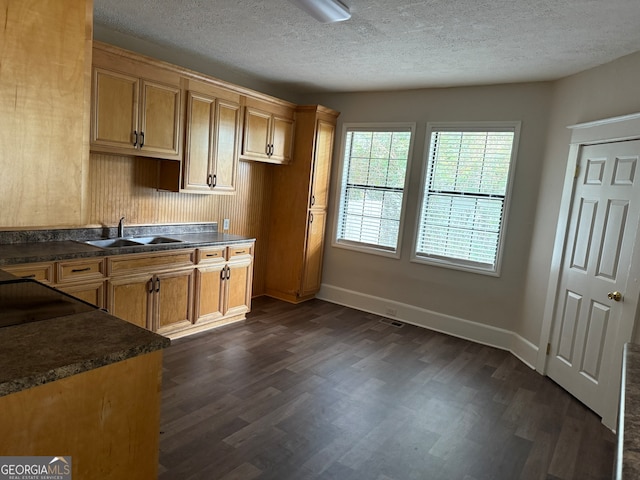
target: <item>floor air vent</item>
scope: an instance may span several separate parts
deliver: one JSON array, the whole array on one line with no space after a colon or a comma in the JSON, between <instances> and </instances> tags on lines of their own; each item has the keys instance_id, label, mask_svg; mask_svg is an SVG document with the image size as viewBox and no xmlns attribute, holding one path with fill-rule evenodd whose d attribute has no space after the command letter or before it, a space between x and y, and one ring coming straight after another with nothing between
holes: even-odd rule
<instances>
[{"instance_id":1,"label":"floor air vent","mask_svg":"<svg viewBox=\"0 0 640 480\"><path fill-rule=\"evenodd\" d=\"M381 320L380 318L380 322L385 324L399 328L403 327L404 325L405 324L399 321L386 318L382 318Z\"/></svg>"}]
</instances>

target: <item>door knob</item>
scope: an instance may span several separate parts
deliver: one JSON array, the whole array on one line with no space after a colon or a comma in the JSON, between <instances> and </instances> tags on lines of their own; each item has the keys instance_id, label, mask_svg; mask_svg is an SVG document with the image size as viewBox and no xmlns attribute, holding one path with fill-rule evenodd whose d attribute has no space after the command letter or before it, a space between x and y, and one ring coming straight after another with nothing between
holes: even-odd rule
<instances>
[{"instance_id":1,"label":"door knob","mask_svg":"<svg viewBox=\"0 0 640 480\"><path fill-rule=\"evenodd\" d=\"M607 295L608 298L617 302L618 300L619 302L622 298L622 294L621 293L617 291L612 291L614 292L609 292Z\"/></svg>"}]
</instances>

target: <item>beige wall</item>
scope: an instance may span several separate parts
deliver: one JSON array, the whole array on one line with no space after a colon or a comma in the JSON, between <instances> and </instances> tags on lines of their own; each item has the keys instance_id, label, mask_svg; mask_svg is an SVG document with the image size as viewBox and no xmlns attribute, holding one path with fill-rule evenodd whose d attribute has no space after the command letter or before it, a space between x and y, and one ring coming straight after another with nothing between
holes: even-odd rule
<instances>
[{"instance_id":1,"label":"beige wall","mask_svg":"<svg viewBox=\"0 0 640 480\"><path fill-rule=\"evenodd\" d=\"M552 251L565 171L569 148L570 132L566 127L573 124L640 112L640 51L615 61L554 83L552 106L545 152L533 233L522 313L514 330L537 345L541 329Z\"/></svg>"},{"instance_id":2,"label":"beige wall","mask_svg":"<svg viewBox=\"0 0 640 480\"><path fill-rule=\"evenodd\" d=\"M394 259L360 253L330 246L330 241L325 250L323 284L355 291L470 321L510 330L519 324L537 197L551 104L552 86L547 83L447 89L434 89L389 93L336 94L315 96L313 100L340 111L336 150L336 158L341 140L341 127L344 122L416 122L417 127L411 166L407 208L401 250L401 259ZM415 226L425 145L426 124L430 121L487 121L522 121L522 127L502 270L500 278L419 264L411 263L410 258ZM333 233L338 171L337 160L332 171L332 199L328 220L329 236Z\"/></svg>"}]
</instances>

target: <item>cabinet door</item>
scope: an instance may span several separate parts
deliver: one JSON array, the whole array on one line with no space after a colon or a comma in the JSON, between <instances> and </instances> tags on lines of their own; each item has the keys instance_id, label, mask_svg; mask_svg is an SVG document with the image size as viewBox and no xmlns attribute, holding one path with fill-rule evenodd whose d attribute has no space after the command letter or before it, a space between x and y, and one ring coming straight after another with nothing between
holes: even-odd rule
<instances>
[{"instance_id":1,"label":"cabinet door","mask_svg":"<svg viewBox=\"0 0 640 480\"><path fill-rule=\"evenodd\" d=\"M153 330L159 333L163 333L190 326L191 324L191 303L193 288L194 269L158 274L155 277L154 293L155 297L154 304L154 321Z\"/></svg>"},{"instance_id":2,"label":"cabinet door","mask_svg":"<svg viewBox=\"0 0 640 480\"><path fill-rule=\"evenodd\" d=\"M254 158L268 160L267 149L267 145L270 143L269 130L271 118L271 114L250 107L246 107L245 112L245 123L243 145L243 155Z\"/></svg>"},{"instance_id":3,"label":"cabinet door","mask_svg":"<svg viewBox=\"0 0 640 480\"><path fill-rule=\"evenodd\" d=\"M271 138L272 150L270 160L279 163L289 163L292 157L294 133L293 129L294 125L293 119L275 116L272 118L272 127Z\"/></svg>"},{"instance_id":4,"label":"cabinet door","mask_svg":"<svg viewBox=\"0 0 640 480\"><path fill-rule=\"evenodd\" d=\"M244 313L250 310L252 273L252 264L251 257L233 262L227 263L226 286L225 284L226 302L225 315L231 315Z\"/></svg>"},{"instance_id":5,"label":"cabinet door","mask_svg":"<svg viewBox=\"0 0 640 480\"><path fill-rule=\"evenodd\" d=\"M142 80L142 88L140 134L139 143L141 152L148 154L154 153L159 154L164 158L178 157L180 152L179 145L180 119L180 88L176 86L165 85L146 80Z\"/></svg>"},{"instance_id":6,"label":"cabinet door","mask_svg":"<svg viewBox=\"0 0 640 480\"><path fill-rule=\"evenodd\" d=\"M318 209L326 209L328 202L329 181L335 128L333 124L320 120L317 122L316 137L316 148L313 160L312 182L310 203L310 207Z\"/></svg>"},{"instance_id":7,"label":"cabinet door","mask_svg":"<svg viewBox=\"0 0 640 480\"><path fill-rule=\"evenodd\" d=\"M189 191L208 193L211 189L209 176L211 172L212 150L212 135L215 104L215 99L189 91L188 96L185 155L183 167L184 171L183 189Z\"/></svg>"},{"instance_id":8,"label":"cabinet door","mask_svg":"<svg viewBox=\"0 0 640 480\"><path fill-rule=\"evenodd\" d=\"M196 272L195 319L195 323L215 320L223 316L223 281L222 277L227 274L224 261L220 263L198 268Z\"/></svg>"},{"instance_id":9,"label":"cabinet door","mask_svg":"<svg viewBox=\"0 0 640 480\"><path fill-rule=\"evenodd\" d=\"M82 284L74 285L60 285L55 288L60 290L95 306L99 308L106 308L105 299L105 281L99 281L97 282L86 282Z\"/></svg>"},{"instance_id":10,"label":"cabinet door","mask_svg":"<svg viewBox=\"0 0 640 480\"><path fill-rule=\"evenodd\" d=\"M93 68L93 85L91 135L91 145L97 145L127 149L134 153L136 153L134 131L138 130L138 105L139 83L138 78L114 72L100 68Z\"/></svg>"},{"instance_id":11,"label":"cabinet door","mask_svg":"<svg viewBox=\"0 0 640 480\"><path fill-rule=\"evenodd\" d=\"M237 103L219 100L217 103L214 139L213 145L214 151L214 161L213 172L215 175L215 185L214 192L231 192L235 191L235 184L238 156L238 143L240 128L240 107Z\"/></svg>"},{"instance_id":12,"label":"cabinet door","mask_svg":"<svg viewBox=\"0 0 640 480\"><path fill-rule=\"evenodd\" d=\"M128 277L112 279L108 282L108 309L111 314L141 327L146 328L151 328L150 320L153 294L153 283L149 274L144 276Z\"/></svg>"},{"instance_id":13,"label":"cabinet door","mask_svg":"<svg viewBox=\"0 0 640 480\"><path fill-rule=\"evenodd\" d=\"M301 287L300 296L304 296L316 293L320 288L322 270L323 248L326 214L324 211L309 211L307 235L305 249L305 259L303 267L302 285Z\"/></svg>"}]
</instances>

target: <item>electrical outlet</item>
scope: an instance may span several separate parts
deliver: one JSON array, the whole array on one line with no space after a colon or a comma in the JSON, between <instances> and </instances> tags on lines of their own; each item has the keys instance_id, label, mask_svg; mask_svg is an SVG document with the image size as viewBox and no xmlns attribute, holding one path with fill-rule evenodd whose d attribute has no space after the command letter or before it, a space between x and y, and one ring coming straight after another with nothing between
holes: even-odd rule
<instances>
[{"instance_id":1,"label":"electrical outlet","mask_svg":"<svg viewBox=\"0 0 640 480\"><path fill-rule=\"evenodd\" d=\"M228 231L230 226L230 219L226 218L223 221L223 231Z\"/></svg>"}]
</instances>

